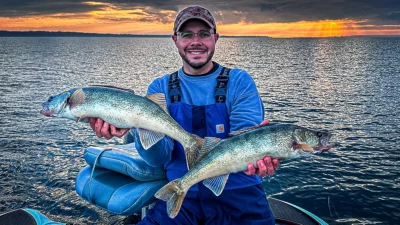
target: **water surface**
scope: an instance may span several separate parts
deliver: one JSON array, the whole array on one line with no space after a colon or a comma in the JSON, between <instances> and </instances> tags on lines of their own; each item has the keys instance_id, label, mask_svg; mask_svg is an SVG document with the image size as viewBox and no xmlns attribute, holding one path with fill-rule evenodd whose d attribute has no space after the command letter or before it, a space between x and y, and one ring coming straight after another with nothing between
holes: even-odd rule
<instances>
[{"instance_id":1,"label":"water surface","mask_svg":"<svg viewBox=\"0 0 400 225\"><path fill-rule=\"evenodd\" d=\"M312 212L331 224L396 224L400 219L399 205L400 171L399 141L400 115L399 105L400 87L400 38L361 38L304 39L230 38L220 38L214 60L226 66L242 68L248 71L254 78L263 100L266 112L265 117L273 122L287 122L309 127L328 129L334 132L337 145L331 152L311 158L283 162L273 177L263 181L267 195L296 204ZM2 122L0 128L0 212L26 207L38 210L56 221L95 224L111 224L122 217L111 215L85 202L75 193L75 179L78 173L86 164L82 157L84 147L120 144L122 140L116 139L107 140L97 138L88 125L66 120L44 118L39 112L42 103L50 96L70 88L92 84L104 84L133 89L143 96L149 83L155 78L176 70L180 67L181 61L170 38L93 38L31 37L27 38L0 38L0 116Z\"/></svg>"}]
</instances>

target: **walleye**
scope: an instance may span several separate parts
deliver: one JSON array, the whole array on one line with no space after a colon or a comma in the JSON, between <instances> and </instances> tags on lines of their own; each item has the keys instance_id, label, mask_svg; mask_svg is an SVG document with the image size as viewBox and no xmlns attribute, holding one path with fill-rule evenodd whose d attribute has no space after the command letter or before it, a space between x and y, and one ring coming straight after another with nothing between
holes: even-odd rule
<instances>
[{"instance_id":1,"label":"walleye","mask_svg":"<svg viewBox=\"0 0 400 225\"><path fill-rule=\"evenodd\" d=\"M333 146L328 144L330 134L325 131L315 131L298 126L289 124L278 124L274 125L261 125L241 131L234 132L231 137L223 140L216 138L205 137L203 146L197 154L200 158L197 164L191 168L183 177L172 181L159 190L154 196L167 202L167 211L169 216L173 218L178 214L185 195L191 186L201 181L207 187L217 196L221 195L229 176L229 174L246 170L248 164L252 162L255 166L257 160L267 155L273 158L286 159L328 151Z\"/></svg>"},{"instance_id":2,"label":"walleye","mask_svg":"<svg viewBox=\"0 0 400 225\"><path fill-rule=\"evenodd\" d=\"M166 135L181 143L187 153L196 152L200 149L203 143L203 139L187 132L170 116L166 107L165 94L159 93L143 97L126 90L108 86L104 87L98 86L89 86L91 87L78 88L72 89L55 96L50 97L47 102L44 102L40 113L48 117L61 117L79 121L88 122L87 118L91 117L100 118L109 123L119 128L137 128L140 140L145 149L149 148L160 140Z\"/></svg>"}]
</instances>

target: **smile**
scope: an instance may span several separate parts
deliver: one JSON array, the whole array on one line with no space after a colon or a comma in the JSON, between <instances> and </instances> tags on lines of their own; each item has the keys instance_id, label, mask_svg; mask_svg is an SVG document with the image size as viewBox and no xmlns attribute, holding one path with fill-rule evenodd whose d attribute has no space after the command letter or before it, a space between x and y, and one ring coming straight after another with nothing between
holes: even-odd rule
<instances>
[{"instance_id":1,"label":"smile","mask_svg":"<svg viewBox=\"0 0 400 225\"><path fill-rule=\"evenodd\" d=\"M205 51L188 51L189 54L192 54L197 55L205 53Z\"/></svg>"},{"instance_id":2,"label":"smile","mask_svg":"<svg viewBox=\"0 0 400 225\"><path fill-rule=\"evenodd\" d=\"M189 54L198 55L203 54L207 52L206 50L199 49L193 50L195 49L191 50L187 50L186 52Z\"/></svg>"}]
</instances>

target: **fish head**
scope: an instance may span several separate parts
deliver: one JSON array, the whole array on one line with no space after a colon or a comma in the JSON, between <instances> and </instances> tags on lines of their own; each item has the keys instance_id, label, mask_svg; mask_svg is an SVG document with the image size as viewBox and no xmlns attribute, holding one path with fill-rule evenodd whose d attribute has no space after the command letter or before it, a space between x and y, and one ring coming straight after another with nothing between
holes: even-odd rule
<instances>
[{"instance_id":1,"label":"fish head","mask_svg":"<svg viewBox=\"0 0 400 225\"><path fill-rule=\"evenodd\" d=\"M295 127L293 133L293 141L292 145L293 149L299 151L300 154L306 153L307 154L311 154L309 153L316 154L321 153L327 151L333 147L333 145L329 143L330 137L331 139L331 135L332 134L327 131L323 130L319 131L305 128L301 127Z\"/></svg>"},{"instance_id":2,"label":"fish head","mask_svg":"<svg viewBox=\"0 0 400 225\"><path fill-rule=\"evenodd\" d=\"M46 102L42 103L42 110L39 112L43 115L47 117L65 117L66 114L68 114L69 108L68 102L70 97L74 91L75 90L70 90L54 96L49 97L49 98Z\"/></svg>"}]
</instances>

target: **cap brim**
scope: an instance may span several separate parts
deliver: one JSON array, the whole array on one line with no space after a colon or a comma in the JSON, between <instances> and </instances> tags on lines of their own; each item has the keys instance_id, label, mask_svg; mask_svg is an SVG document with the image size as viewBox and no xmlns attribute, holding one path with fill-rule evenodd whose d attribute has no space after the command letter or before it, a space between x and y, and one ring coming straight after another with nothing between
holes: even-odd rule
<instances>
[{"instance_id":1,"label":"cap brim","mask_svg":"<svg viewBox=\"0 0 400 225\"><path fill-rule=\"evenodd\" d=\"M188 18L182 21L178 27L176 28L175 32L178 32L184 23L185 23L190 20L200 20L206 23L209 27L213 29L215 28L210 22L203 18L199 17L192 17Z\"/></svg>"}]
</instances>

